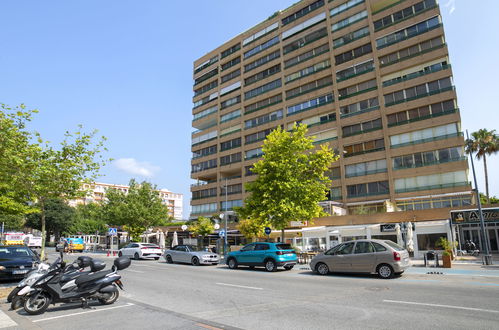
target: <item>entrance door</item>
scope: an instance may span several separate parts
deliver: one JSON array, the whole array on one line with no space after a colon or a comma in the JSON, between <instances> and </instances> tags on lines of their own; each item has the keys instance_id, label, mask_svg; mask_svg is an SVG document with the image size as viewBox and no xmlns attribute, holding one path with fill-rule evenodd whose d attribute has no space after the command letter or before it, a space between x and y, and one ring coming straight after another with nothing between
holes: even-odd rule
<instances>
[{"instance_id":1,"label":"entrance door","mask_svg":"<svg viewBox=\"0 0 499 330\"><path fill-rule=\"evenodd\" d=\"M488 234L489 238L490 246L491 251L498 251L499 249L498 244L497 229L488 229Z\"/></svg>"}]
</instances>

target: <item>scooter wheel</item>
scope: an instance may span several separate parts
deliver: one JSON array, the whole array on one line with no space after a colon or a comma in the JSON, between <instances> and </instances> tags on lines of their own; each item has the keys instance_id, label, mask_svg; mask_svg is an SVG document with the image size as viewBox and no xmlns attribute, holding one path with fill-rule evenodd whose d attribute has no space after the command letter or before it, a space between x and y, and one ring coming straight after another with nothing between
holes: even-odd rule
<instances>
[{"instance_id":1,"label":"scooter wheel","mask_svg":"<svg viewBox=\"0 0 499 330\"><path fill-rule=\"evenodd\" d=\"M11 304L11 308L12 310L16 310L22 307L23 307L23 297L19 296L16 296L12 298Z\"/></svg>"},{"instance_id":2,"label":"scooter wheel","mask_svg":"<svg viewBox=\"0 0 499 330\"><path fill-rule=\"evenodd\" d=\"M108 305L112 304L117 301L117 300L119 297L119 292L117 291L113 291L115 292L110 293L108 297L106 298L102 298L98 299L101 304L104 305Z\"/></svg>"},{"instance_id":3,"label":"scooter wheel","mask_svg":"<svg viewBox=\"0 0 499 330\"><path fill-rule=\"evenodd\" d=\"M9 294L7 298L7 302L12 302L12 300L16 295L17 297L18 292L24 287L15 287Z\"/></svg>"},{"instance_id":4,"label":"scooter wheel","mask_svg":"<svg viewBox=\"0 0 499 330\"><path fill-rule=\"evenodd\" d=\"M27 298L24 302L24 309L28 314L32 315L36 315L44 313L47 308L49 307L51 300L49 296L45 293L39 293L38 295L34 295Z\"/></svg>"}]
</instances>

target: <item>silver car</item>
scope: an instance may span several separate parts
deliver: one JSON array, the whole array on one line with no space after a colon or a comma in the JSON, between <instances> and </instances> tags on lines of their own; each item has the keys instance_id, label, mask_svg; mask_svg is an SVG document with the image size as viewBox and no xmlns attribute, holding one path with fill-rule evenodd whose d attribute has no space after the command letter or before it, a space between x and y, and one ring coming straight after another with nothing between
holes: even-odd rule
<instances>
[{"instance_id":1,"label":"silver car","mask_svg":"<svg viewBox=\"0 0 499 330\"><path fill-rule=\"evenodd\" d=\"M334 247L325 252L314 257L310 263L311 270L315 271L321 275L326 275L330 272L339 272L366 273L377 274L382 278L390 278L395 275L402 274L410 265L409 256L408 252L404 248L393 242L388 240L359 240L353 241L345 242Z\"/></svg>"},{"instance_id":2,"label":"silver car","mask_svg":"<svg viewBox=\"0 0 499 330\"><path fill-rule=\"evenodd\" d=\"M190 263L196 266L204 264L217 265L220 261L220 256L216 253L210 252L192 245L176 245L172 249L164 251L164 257L166 262L171 263L177 262L182 263Z\"/></svg>"}]
</instances>

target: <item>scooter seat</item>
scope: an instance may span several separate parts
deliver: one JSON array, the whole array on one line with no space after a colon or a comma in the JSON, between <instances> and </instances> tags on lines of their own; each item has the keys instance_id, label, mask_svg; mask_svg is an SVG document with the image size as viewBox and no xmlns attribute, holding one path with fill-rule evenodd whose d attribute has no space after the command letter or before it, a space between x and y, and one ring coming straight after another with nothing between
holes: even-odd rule
<instances>
[{"instance_id":1,"label":"scooter seat","mask_svg":"<svg viewBox=\"0 0 499 330\"><path fill-rule=\"evenodd\" d=\"M76 278L82 276L86 275L90 273L91 272L87 271L85 272L75 272L67 274L62 275L62 276L60 280L63 283L67 282Z\"/></svg>"},{"instance_id":2,"label":"scooter seat","mask_svg":"<svg viewBox=\"0 0 499 330\"><path fill-rule=\"evenodd\" d=\"M101 271L94 273L90 274L86 274L81 276L76 279L75 284L78 285L84 283L89 282L103 278L107 275L113 272L112 270L107 270L105 271Z\"/></svg>"}]
</instances>

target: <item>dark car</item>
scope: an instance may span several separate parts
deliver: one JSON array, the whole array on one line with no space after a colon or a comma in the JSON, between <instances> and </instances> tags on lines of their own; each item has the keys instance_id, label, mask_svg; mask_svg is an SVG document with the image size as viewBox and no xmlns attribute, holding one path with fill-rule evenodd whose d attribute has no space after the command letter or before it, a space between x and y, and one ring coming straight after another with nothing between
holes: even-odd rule
<instances>
[{"instance_id":1,"label":"dark car","mask_svg":"<svg viewBox=\"0 0 499 330\"><path fill-rule=\"evenodd\" d=\"M0 280L21 279L30 271L34 269L35 263L39 262L39 258L32 250L25 246L0 246Z\"/></svg>"}]
</instances>

